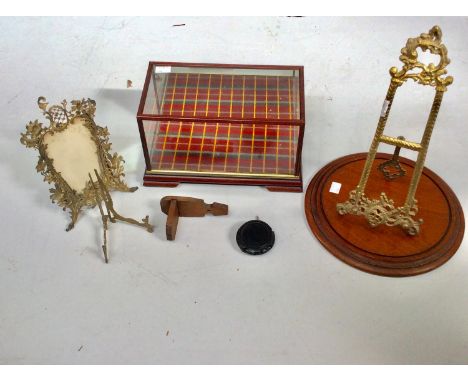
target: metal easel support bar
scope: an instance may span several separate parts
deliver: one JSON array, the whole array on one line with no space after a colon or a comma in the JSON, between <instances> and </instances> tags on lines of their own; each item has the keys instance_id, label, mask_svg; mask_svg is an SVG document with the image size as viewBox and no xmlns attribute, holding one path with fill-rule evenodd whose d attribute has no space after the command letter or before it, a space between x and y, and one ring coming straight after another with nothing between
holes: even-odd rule
<instances>
[{"instance_id":1,"label":"metal easel support bar","mask_svg":"<svg viewBox=\"0 0 468 382\"><path fill-rule=\"evenodd\" d=\"M381 143L385 143L390 145L397 146L401 148L404 148L409 149L415 151L420 151L422 147L420 143L413 142L402 139L392 137L384 135L382 135L379 140Z\"/></svg>"}]
</instances>

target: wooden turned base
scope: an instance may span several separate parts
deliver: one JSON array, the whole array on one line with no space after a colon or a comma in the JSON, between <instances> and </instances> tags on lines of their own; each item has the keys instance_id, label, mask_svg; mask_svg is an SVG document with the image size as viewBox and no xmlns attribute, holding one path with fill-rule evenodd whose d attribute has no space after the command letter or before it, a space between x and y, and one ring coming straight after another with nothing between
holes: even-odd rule
<instances>
[{"instance_id":1,"label":"wooden turned base","mask_svg":"<svg viewBox=\"0 0 468 382\"><path fill-rule=\"evenodd\" d=\"M351 266L373 274L398 277L416 275L430 271L440 266L452 257L461 244L464 233L464 216L460 203L452 190L442 179L425 167L416 194L419 211L414 219L424 219L417 236L408 236L401 227L390 227L383 225L373 228L369 224L364 216L348 215L339 215L336 209L336 204L348 200L350 190L356 189L368 153L358 153L339 158L323 167L314 177L307 188L305 199L305 211L308 222L314 234L325 247L335 256ZM414 167L414 161L400 157L401 166L406 170L406 176L388 182L377 168L379 164L392 157L387 154L377 154L365 192L366 197L377 200L382 192L395 201L395 206L403 206ZM329 191L333 181L342 184L338 195Z\"/></svg>"}]
</instances>

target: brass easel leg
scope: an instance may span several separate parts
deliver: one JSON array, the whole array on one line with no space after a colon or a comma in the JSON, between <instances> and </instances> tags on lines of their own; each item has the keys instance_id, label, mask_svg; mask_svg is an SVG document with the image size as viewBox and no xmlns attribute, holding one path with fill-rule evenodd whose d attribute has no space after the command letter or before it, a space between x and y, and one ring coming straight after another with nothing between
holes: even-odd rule
<instances>
[{"instance_id":1,"label":"brass easel leg","mask_svg":"<svg viewBox=\"0 0 468 382\"><path fill-rule=\"evenodd\" d=\"M407 196L405 202L405 209L408 211L412 209L415 204L415 196L417 189L423 170L424 164L428 149L429 143L442 100L444 92L437 89L433 102L424 133L421 142L421 148L419 152Z\"/></svg>"},{"instance_id":2,"label":"brass easel leg","mask_svg":"<svg viewBox=\"0 0 468 382\"><path fill-rule=\"evenodd\" d=\"M71 217L71 221L67 227L66 230L67 232L74 228L76 222L79 214L79 210L72 208L70 213Z\"/></svg>"},{"instance_id":3,"label":"brass easel leg","mask_svg":"<svg viewBox=\"0 0 468 382\"><path fill-rule=\"evenodd\" d=\"M104 255L105 262L108 263L107 239L108 221L114 223L118 220L143 227L149 232L153 232L154 227L149 222L149 217L148 215L140 222L130 218L126 218L118 214L113 207L113 202L109 192L96 169L94 170L97 181L95 184L90 174L88 174L92 186L95 192L95 201L99 208L101 215L103 226L103 242L102 248ZM103 202L107 211L107 215L104 211L101 202Z\"/></svg>"},{"instance_id":4,"label":"brass easel leg","mask_svg":"<svg viewBox=\"0 0 468 382\"><path fill-rule=\"evenodd\" d=\"M397 88L401 85L398 83L391 80L387 93L382 109L377 128L372 142L369 151L365 165L360 180L356 189L356 195L358 198L364 193L365 189L372 167L380 142L380 138L382 137L387 121L388 117L394 98Z\"/></svg>"},{"instance_id":5,"label":"brass easel leg","mask_svg":"<svg viewBox=\"0 0 468 382\"><path fill-rule=\"evenodd\" d=\"M99 190L103 201L105 205L108 212L109 220L114 223L117 220L123 221L132 224L140 226L144 228L149 232L153 232L154 227L149 223L149 218L148 214L140 223L134 219L130 218L126 218L122 216L116 212L113 206L113 202L109 192L101 178L97 170L94 170L99 186Z\"/></svg>"},{"instance_id":6,"label":"brass easel leg","mask_svg":"<svg viewBox=\"0 0 468 382\"><path fill-rule=\"evenodd\" d=\"M108 263L108 259L107 242L107 228L108 230L107 223L108 218L109 217L105 216L103 218L103 243L102 248L104 256L105 262L106 263Z\"/></svg>"}]
</instances>

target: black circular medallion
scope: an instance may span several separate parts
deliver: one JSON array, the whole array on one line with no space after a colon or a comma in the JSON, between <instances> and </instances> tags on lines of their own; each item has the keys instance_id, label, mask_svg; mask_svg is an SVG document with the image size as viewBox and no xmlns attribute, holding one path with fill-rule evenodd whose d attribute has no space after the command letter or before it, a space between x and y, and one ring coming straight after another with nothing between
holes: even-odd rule
<instances>
[{"instance_id":1,"label":"black circular medallion","mask_svg":"<svg viewBox=\"0 0 468 382\"><path fill-rule=\"evenodd\" d=\"M266 253L273 247L275 240L275 234L268 224L259 220L251 220L242 225L237 232L236 239L237 243L242 251L250 255L260 255Z\"/></svg>"}]
</instances>

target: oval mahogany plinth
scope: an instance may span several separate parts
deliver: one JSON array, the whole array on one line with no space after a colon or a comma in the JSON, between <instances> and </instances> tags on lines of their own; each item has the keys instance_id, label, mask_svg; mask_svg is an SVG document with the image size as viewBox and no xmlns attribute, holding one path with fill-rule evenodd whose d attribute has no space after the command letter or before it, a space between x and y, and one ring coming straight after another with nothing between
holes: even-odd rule
<instances>
[{"instance_id":1,"label":"oval mahogany plinth","mask_svg":"<svg viewBox=\"0 0 468 382\"><path fill-rule=\"evenodd\" d=\"M367 153L358 153L339 158L326 165L312 179L307 189L305 199L305 211L308 222L314 234L325 247L335 256L351 266L370 273L387 276L412 276L430 271L442 265L454 254L461 244L464 233L464 215L460 204L455 194L445 182L431 170L424 168L416 195L419 210L414 220L424 219L419 234L411 237L399 226L391 227L383 225L373 228L369 224L364 216L348 215L338 215L336 204L348 200L350 191L355 189L359 181L366 159ZM406 176L390 181L386 180L377 168L379 164L391 158L391 154L380 154L376 156L364 194L371 199L378 199L382 191L394 201L396 206L403 206L407 193L415 162L408 159L400 158L401 165L406 171ZM341 188L338 194L330 192L332 182L341 183Z\"/></svg>"}]
</instances>

